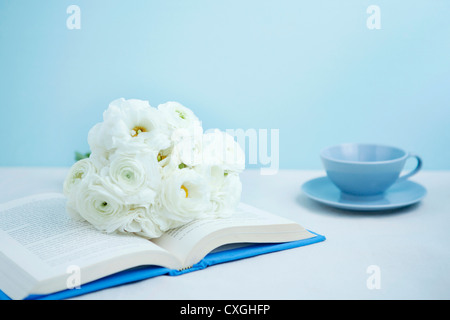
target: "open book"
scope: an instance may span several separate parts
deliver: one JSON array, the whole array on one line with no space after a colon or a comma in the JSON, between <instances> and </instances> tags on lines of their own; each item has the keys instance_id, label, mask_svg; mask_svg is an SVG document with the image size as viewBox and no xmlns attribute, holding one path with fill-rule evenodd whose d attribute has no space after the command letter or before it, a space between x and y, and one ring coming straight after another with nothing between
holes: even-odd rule
<instances>
[{"instance_id":1,"label":"open book","mask_svg":"<svg viewBox=\"0 0 450 320\"><path fill-rule=\"evenodd\" d=\"M105 234L96 230L93 226L86 222L74 221L65 212L66 198L61 194L42 194L9 202L0 206L0 298L22 299L43 298L63 298L77 295L111 286L164 274L176 275L204 268L211 265L284 249L310 244L324 240L323 236L310 232L298 224L284 218L241 204L235 214L229 218L197 220L175 229L170 230L157 239L150 240L130 234Z\"/></svg>"}]
</instances>

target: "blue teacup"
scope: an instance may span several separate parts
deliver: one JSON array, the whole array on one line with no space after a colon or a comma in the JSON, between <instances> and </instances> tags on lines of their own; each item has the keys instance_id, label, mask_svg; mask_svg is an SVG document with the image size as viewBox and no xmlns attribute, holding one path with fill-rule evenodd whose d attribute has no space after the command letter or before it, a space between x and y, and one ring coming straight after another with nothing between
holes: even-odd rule
<instances>
[{"instance_id":1,"label":"blue teacup","mask_svg":"<svg viewBox=\"0 0 450 320\"><path fill-rule=\"evenodd\" d=\"M404 181L419 171L422 166L422 159L418 156L404 151L395 147L372 144L358 144L344 144L329 147L321 151L320 156L328 177L342 192L353 195L365 196L381 194L396 182ZM405 175L399 176L404 167L406 160L411 157L416 158L417 164L415 168Z\"/></svg>"}]
</instances>

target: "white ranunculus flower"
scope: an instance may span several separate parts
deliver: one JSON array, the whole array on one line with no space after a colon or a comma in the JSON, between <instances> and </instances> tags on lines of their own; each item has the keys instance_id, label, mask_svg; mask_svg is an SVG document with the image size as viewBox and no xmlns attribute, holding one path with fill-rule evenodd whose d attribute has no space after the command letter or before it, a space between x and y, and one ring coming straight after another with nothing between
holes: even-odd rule
<instances>
[{"instance_id":1,"label":"white ranunculus flower","mask_svg":"<svg viewBox=\"0 0 450 320\"><path fill-rule=\"evenodd\" d=\"M126 100L122 98L111 102L108 108L103 115L103 121L92 128L88 136L88 142L93 153L101 153L106 158L118 148L128 148L132 150L143 147L148 147L154 150L160 150L170 147L169 133L168 128L157 109L150 106L148 102L135 99Z\"/></svg>"},{"instance_id":2,"label":"white ranunculus flower","mask_svg":"<svg viewBox=\"0 0 450 320\"><path fill-rule=\"evenodd\" d=\"M174 130L178 129L185 128L201 127L201 123L195 114L189 109L177 102L170 101L159 105L158 108L164 120L168 125L170 129Z\"/></svg>"},{"instance_id":3,"label":"white ranunculus flower","mask_svg":"<svg viewBox=\"0 0 450 320\"><path fill-rule=\"evenodd\" d=\"M240 173L245 169L245 154L240 145L236 142L232 136L225 132L216 129L212 132L206 133L203 136L203 163L206 165L223 167L224 171Z\"/></svg>"},{"instance_id":4,"label":"white ranunculus flower","mask_svg":"<svg viewBox=\"0 0 450 320\"><path fill-rule=\"evenodd\" d=\"M107 147L103 138L102 140L103 132L103 123L97 123L89 130L87 139L91 152L90 158L97 167L100 168L107 165L110 151Z\"/></svg>"},{"instance_id":5,"label":"white ranunculus flower","mask_svg":"<svg viewBox=\"0 0 450 320\"><path fill-rule=\"evenodd\" d=\"M105 185L104 181L97 175L89 181L83 181L77 191L76 202L76 208L81 217L89 222L99 230L109 233L113 232L119 229L129 221L127 215L130 207L124 204L124 201Z\"/></svg>"},{"instance_id":6,"label":"white ranunculus flower","mask_svg":"<svg viewBox=\"0 0 450 320\"><path fill-rule=\"evenodd\" d=\"M155 238L171 228L178 227L195 219L210 217L224 217L230 215L236 208L240 200L242 186L238 175L245 167L245 154L233 136L219 130L204 133L201 123L191 110L176 102L167 102L153 109L147 101L134 99L126 100L122 98L111 102L103 114L103 121L93 126L88 135L88 141L91 151L90 157L79 161L72 166L64 182L64 193L67 197L67 211L75 218L86 220L102 231L132 233L148 238Z\"/></svg>"},{"instance_id":7,"label":"white ranunculus flower","mask_svg":"<svg viewBox=\"0 0 450 320\"><path fill-rule=\"evenodd\" d=\"M177 158L177 162L178 162L190 167L193 167L202 163L202 140L191 138L193 139L185 139L179 143L175 146L173 151Z\"/></svg>"},{"instance_id":8,"label":"white ranunculus flower","mask_svg":"<svg viewBox=\"0 0 450 320\"><path fill-rule=\"evenodd\" d=\"M183 128L174 130L171 136L171 147L160 151L158 155L158 159L161 166L164 167L166 172L168 168L177 169L180 164L184 164L191 167L201 163L202 159L201 149L202 143L203 129L200 127L194 127L189 129Z\"/></svg>"},{"instance_id":9,"label":"white ranunculus flower","mask_svg":"<svg viewBox=\"0 0 450 320\"><path fill-rule=\"evenodd\" d=\"M126 204L138 204L144 206L148 206L154 203L156 193L159 189L161 182L161 168L158 164L156 152L143 149L133 154L117 152L111 157L109 166L105 167L101 172L102 176L111 184L110 189L116 189L116 194L120 194Z\"/></svg>"},{"instance_id":10,"label":"white ranunculus flower","mask_svg":"<svg viewBox=\"0 0 450 320\"><path fill-rule=\"evenodd\" d=\"M211 170L211 201L213 205L212 216L225 217L231 215L236 209L241 199L242 185L238 173L227 173L219 167L213 167Z\"/></svg>"},{"instance_id":11,"label":"white ranunculus flower","mask_svg":"<svg viewBox=\"0 0 450 320\"><path fill-rule=\"evenodd\" d=\"M68 174L66 176L63 186L63 194L67 197L71 194L73 190L83 179L87 179L89 175L97 173L97 169L89 157L78 161L74 164L72 166L69 170Z\"/></svg>"},{"instance_id":12,"label":"white ranunculus flower","mask_svg":"<svg viewBox=\"0 0 450 320\"><path fill-rule=\"evenodd\" d=\"M158 213L156 218L158 222L163 230L178 226L182 224L204 216L210 212L212 208L210 201L210 190L209 181L203 176L194 170L187 168L174 170L170 175L166 177L161 189L158 201Z\"/></svg>"},{"instance_id":13,"label":"white ranunculus flower","mask_svg":"<svg viewBox=\"0 0 450 320\"><path fill-rule=\"evenodd\" d=\"M127 219L118 229L119 232L128 233L134 233L149 239L156 238L161 236L163 232L159 226L154 222L152 217L154 214L151 208L141 207L134 207L129 210L127 215Z\"/></svg>"},{"instance_id":14,"label":"white ranunculus flower","mask_svg":"<svg viewBox=\"0 0 450 320\"><path fill-rule=\"evenodd\" d=\"M182 167L194 167L202 164L203 160L202 143L202 135L187 136L177 142L172 149L171 152L169 161L167 165L164 169L166 172L179 169L181 164Z\"/></svg>"}]
</instances>

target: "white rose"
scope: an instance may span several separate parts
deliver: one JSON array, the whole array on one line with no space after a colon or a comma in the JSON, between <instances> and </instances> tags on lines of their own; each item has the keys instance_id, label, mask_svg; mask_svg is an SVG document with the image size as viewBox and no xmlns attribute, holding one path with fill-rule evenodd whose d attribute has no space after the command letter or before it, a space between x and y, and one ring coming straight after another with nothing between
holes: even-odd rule
<instances>
[{"instance_id":1,"label":"white rose","mask_svg":"<svg viewBox=\"0 0 450 320\"><path fill-rule=\"evenodd\" d=\"M159 203L157 218L160 225L163 230L170 228L175 227L206 215L211 211L212 206L210 202L210 189L209 182L205 177L194 170L187 168L175 170L170 175L166 177L161 189L158 203Z\"/></svg>"},{"instance_id":2,"label":"white rose","mask_svg":"<svg viewBox=\"0 0 450 320\"><path fill-rule=\"evenodd\" d=\"M234 172L241 173L245 168L245 154L239 144L235 141L233 137L225 132L216 129L212 132L206 133L203 136L203 163L206 165L222 167L226 172Z\"/></svg>"},{"instance_id":3,"label":"white rose","mask_svg":"<svg viewBox=\"0 0 450 320\"><path fill-rule=\"evenodd\" d=\"M116 231L128 222L129 217L127 215L130 208L123 203L123 199L119 198L113 191L106 187L104 181L99 176L95 176L89 181L83 181L77 191L76 200L76 208L81 217L88 221L99 230L109 233Z\"/></svg>"}]
</instances>

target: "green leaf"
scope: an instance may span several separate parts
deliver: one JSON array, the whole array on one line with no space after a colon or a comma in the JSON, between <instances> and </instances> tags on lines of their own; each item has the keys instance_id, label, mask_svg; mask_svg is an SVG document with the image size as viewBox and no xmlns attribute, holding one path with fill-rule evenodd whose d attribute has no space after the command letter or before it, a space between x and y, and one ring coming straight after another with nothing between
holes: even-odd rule
<instances>
[{"instance_id":1,"label":"green leaf","mask_svg":"<svg viewBox=\"0 0 450 320\"><path fill-rule=\"evenodd\" d=\"M91 153L91 152L84 153L84 154L77 151L75 151L75 160L78 161L86 158L90 158L89 157Z\"/></svg>"}]
</instances>

